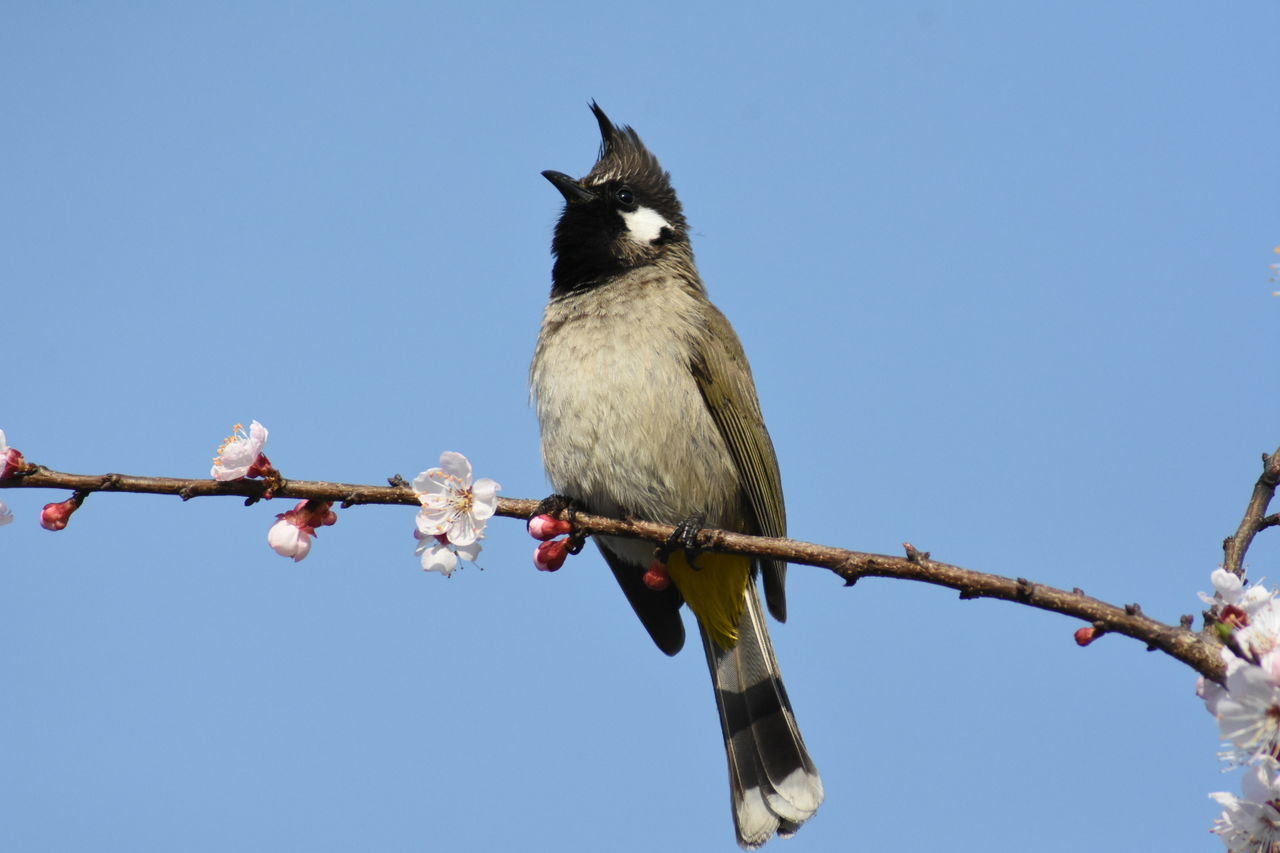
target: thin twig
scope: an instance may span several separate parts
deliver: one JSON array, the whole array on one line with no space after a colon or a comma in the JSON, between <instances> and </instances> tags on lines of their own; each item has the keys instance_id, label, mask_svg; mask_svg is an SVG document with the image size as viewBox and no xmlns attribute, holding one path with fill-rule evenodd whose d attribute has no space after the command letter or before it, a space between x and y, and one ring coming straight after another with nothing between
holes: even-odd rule
<instances>
[{"instance_id":1,"label":"thin twig","mask_svg":"<svg viewBox=\"0 0 1280 853\"><path fill-rule=\"evenodd\" d=\"M1280 525L1280 514L1267 517L1266 512L1280 481L1280 447L1273 454L1262 456L1263 470L1257 481L1241 522L1235 534L1223 540L1224 559L1223 568L1239 576L1244 577L1244 557L1256 534L1267 527Z\"/></svg>"}]
</instances>

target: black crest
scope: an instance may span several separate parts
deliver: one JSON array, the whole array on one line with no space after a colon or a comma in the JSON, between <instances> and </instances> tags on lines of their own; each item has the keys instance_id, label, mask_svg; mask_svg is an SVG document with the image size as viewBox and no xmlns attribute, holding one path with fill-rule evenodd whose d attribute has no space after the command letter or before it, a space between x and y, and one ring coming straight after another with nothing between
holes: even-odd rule
<instances>
[{"instance_id":1,"label":"black crest","mask_svg":"<svg viewBox=\"0 0 1280 853\"><path fill-rule=\"evenodd\" d=\"M553 293L562 293L600 285L627 270L674 258L685 259L690 266L686 220L668 174L631 127L615 125L594 101L589 105L599 125L601 144L597 162L588 174L577 181L560 172L547 171L542 174L565 196L566 206L556 229L552 247L555 257ZM665 223L655 239L638 241L631 236L624 219L642 208L647 208L659 215Z\"/></svg>"},{"instance_id":2,"label":"black crest","mask_svg":"<svg viewBox=\"0 0 1280 853\"><path fill-rule=\"evenodd\" d=\"M680 205L670 184L670 174L664 170L656 157L646 147L635 130L629 126L617 127L612 122L595 101L590 106L599 126L601 137L601 144L597 162L589 174L583 179L585 184L598 184L617 179L635 183L654 193L660 193L665 189L666 213L672 205L678 214Z\"/></svg>"}]
</instances>

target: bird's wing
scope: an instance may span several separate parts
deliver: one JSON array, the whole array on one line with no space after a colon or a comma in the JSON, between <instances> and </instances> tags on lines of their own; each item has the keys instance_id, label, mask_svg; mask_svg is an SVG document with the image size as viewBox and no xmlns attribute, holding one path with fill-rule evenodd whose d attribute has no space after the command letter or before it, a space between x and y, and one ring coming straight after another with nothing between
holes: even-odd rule
<instances>
[{"instance_id":1,"label":"bird's wing","mask_svg":"<svg viewBox=\"0 0 1280 853\"><path fill-rule=\"evenodd\" d=\"M741 345L729 322L717 308L709 306L706 332L695 347L691 367L707 407L730 451L740 475L748 507L754 518L756 530L742 531L772 537L786 537L786 515L780 473L773 445L764 422L749 365ZM778 560L758 560L763 575L766 600L770 613L781 622L786 619L785 584L786 563Z\"/></svg>"}]
</instances>

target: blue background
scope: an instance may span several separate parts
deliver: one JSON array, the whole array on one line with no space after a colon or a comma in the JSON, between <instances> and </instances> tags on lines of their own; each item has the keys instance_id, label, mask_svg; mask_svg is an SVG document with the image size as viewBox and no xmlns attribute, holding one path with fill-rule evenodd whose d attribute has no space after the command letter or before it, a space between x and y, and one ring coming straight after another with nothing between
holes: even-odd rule
<instances>
[{"instance_id":1,"label":"blue background","mask_svg":"<svg viewBox=\"0 0 1280 853\"><path fill-rule=\"evenodd\" d=\"M515 498L546 494L525 376L549 282L549 238L561 201L538 171L587 172L598 144L589 99L638 130L672 173L688 212L703 276L749 351L784 475L795 537L892 554L907 540L948 562L1085 591L1171 621L1198 606L1267 451L1280 443L1275 263L1280 9L1272 2L739 4L538 4L7 4L0 16L0 206L1 426L31 460L68 472L202 476L231 424L257 418L271 428L270 455L287 477L374 483L434 466L441 450L460 450ZM264 538L281 505L98 494L55 536L35 525L40 506L63 494L2 491L20 519L0 534L0 848L18 851L733 850L724 761L704 663L696 651L669 660L655 650L593 552L553 576L536 572L521 524L495 520L481 562L448 580L417 569L411 508L351 508L299 565L273 555ZM790 623L773 631L799 720L827 783L828 804L785 850L1217 850L1209 791L1239 789L1218 770L1216 730L1185 667L1119 636L1077 649L1072 619L911 583L867 580L848 591L828 572L792 569ZM1250 556L1254 574L1280 578L1280 533L1265 532Z\"/></svg>"}]
</instances>

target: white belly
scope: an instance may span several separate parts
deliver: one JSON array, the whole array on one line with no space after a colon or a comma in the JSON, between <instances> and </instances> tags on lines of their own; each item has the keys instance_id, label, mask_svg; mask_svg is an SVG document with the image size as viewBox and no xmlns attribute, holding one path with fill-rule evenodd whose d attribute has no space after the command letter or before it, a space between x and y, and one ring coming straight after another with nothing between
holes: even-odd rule
<instances>
[{"instance_id":1,"label":"white belly","mask_svg":"<svg viewBox=\"0 0 1280 853\"><path fill-rule=\"evenodd\" d=\"M707 409L689 366L692 343L701 332L697 321L704 302L650 271L593 291L558 300L549 305L530 376L541 426L544 462L555 491L582 501L590 510L676 524L698 511L707 514L708 526L735 526L741 523L741 493L736 465Z\"/></svg>"}]
</instances>

